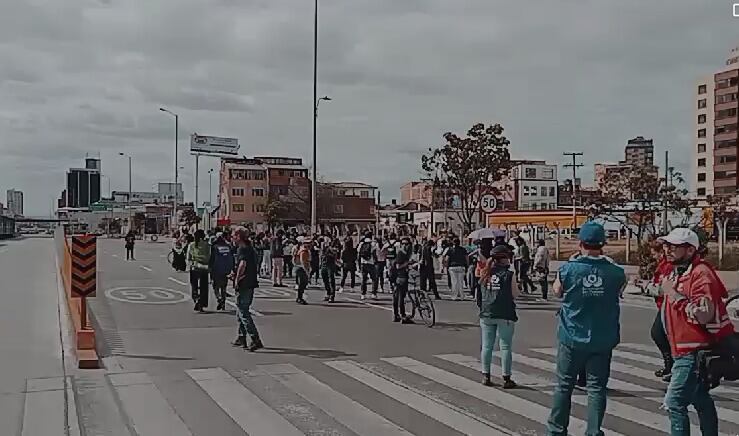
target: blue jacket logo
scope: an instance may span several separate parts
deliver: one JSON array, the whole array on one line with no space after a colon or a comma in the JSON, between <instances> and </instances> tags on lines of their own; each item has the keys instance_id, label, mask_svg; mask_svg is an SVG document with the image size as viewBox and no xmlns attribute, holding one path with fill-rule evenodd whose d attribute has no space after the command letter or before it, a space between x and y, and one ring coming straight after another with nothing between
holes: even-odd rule
<instances>
[{"instance_id":1,"label":"blue jacket logo","mask_svg":"<svg viewBox=\"0 0 739 436\"><path fill-rule=\"evenodd\" d=\"M596 274L591 274L583 278L583 286L586 288L598 288L602 287L603 283L603 281L601 277Z\"/></svg>"}]
</instances>

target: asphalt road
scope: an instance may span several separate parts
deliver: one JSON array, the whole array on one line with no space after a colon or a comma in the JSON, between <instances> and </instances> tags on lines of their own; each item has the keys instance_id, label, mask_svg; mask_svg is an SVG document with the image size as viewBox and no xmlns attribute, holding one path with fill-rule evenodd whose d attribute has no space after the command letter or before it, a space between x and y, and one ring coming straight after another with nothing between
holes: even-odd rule
<instances>
[{"instance_id":1,"label":"asphalt road","mask_svg":"<svg viewBox=\"0 0 739 436\"><path fill-rule=\"evenodd\" d=\"M138 243L135 261L126 262L122 240L99 240L99 292L92 305L101 338L106 342L105 370L71 375L75 391L73 402L84 434L208 436L219 435L375 435L544 434L554 380L554 316L558 303L523 299L518 302L519 316L515 335L514 378L522 387L509 391L485 387L479 383L479 330L474 302L437 301L437 326L392 324L389 294L381 294L379 301L360 301L358 293L339 293L336 305L324 304L318 287L307 292L308 307L295 304L292 287L275 289L264 282L254 303L255 319L267 348L254 354L229 346L237 331L234 312L193 313L186 273L174 273L166 262L168 243ZM622 306L622 345L615 351L605 429L608 435L661 435L668 427L666 414L659 409L665 386L651 375L660 362L647 334L656 311L650 301L628 296ZM723 434L739 434L739 387L727 386L715 391ZM584 433L586 394L578 392L574 397L571 433Z\"/></svg>"}]
</instances>

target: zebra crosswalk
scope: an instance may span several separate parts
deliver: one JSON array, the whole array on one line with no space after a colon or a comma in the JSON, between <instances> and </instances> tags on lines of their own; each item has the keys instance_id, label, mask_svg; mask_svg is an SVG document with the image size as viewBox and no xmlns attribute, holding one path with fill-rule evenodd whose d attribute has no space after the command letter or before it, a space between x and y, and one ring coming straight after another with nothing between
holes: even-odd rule
<instances>
[{"instance_id":1,"label":"zebra crosswalk","mask_svg":"<svg viewBox=\"0 0 739 436\"><path fill-rule=\"evenodd\" d=\"M203 433L197 420L224 421L230 430L223 433L256 436L320 434L362 436L460 435L544 435L556 380L555 367L556 349L536 348L514 353L513 377L519 384L519 389L503 390L500 386L486 387L479 382L479 357L462 353L435 354L426 357L389 356L370 361L346 359L303 362L258 364L248 370L218 367L184 369L177 383L192 384L187 402L195 403L194 410L221 410L219 416L202 416L182 410L183 404L157 376L141 372L111 373L106 375L121 413L133 436L210 436L217 433ZM649 346L626 343L614 350L608 402L603 428L605 435L666 434L670 423L662 407L665 385L652 374L660 360ZM28 380L24 416L24 435L49 436L61 434L48 423L60 419L59 410L53 406L74 383L74 374L66 385L62 379ZM714 391L722 435L739 435L739 385L725 384ZM572 434L584 434L587 423L587 394L578 388L572 398L573 406L569 429ZM76 395L69 391L70 412L73 416L79 408L75 403ZM701 434L694 411L691 417L691 434ZM76 424L70 428L70 434L90 434ZM499 360L493 363L493 374L500 374Z\"/></svg>"}]
</instances>

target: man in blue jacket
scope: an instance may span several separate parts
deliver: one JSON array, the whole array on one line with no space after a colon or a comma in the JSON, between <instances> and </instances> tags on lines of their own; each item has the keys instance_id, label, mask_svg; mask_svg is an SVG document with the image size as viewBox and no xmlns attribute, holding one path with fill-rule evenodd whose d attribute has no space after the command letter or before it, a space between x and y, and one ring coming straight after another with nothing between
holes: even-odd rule
<instances>
[{"instance_id":1,"label":"man in blue jacket","mask_svg":"<svg viewBox=\"0 0 739 436\"><path fill-rule=\"evenodd\" d=\"M225 303L227 294L226 289L228 281L228 275L232 273L234 269L234 257L232 248L227 242L222 233L216 233L216 238L211 250L211 274L214 292L217 300L217 310L225 310Z\"/></svg>"},{"instance_id":2,"label":"man in blue jacket","mask_svg":"<svg viewBox=\"0 0 739 436\"><path fill-rule=\"evenodd\" d=\"M607 241L604 227L592 221L582 225L579 233L580 253L572 257L560 269L553 288L555 294L563 298L558 317L558 350L556 366L558 382L554 392L552 409L547 426L547 436L566 436L571 410L571 397L579 372L584 369L587 374L588 410L586 435L602 435L601 426L606 408L607 389L612 351L620 341L620 318L619 296L626 283L625 271L611 259L603 255L603 247Z\"/></svg>"}]
</instances>

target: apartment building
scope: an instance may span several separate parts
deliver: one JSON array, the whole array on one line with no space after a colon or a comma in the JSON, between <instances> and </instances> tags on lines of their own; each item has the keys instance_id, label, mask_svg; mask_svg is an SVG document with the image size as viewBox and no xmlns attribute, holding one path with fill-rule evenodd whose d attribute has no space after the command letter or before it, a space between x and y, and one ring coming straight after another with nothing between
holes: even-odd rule
<instances>
[{"instance_id":1,"label":"apartment building","mask_svg":"<svg viewBox=\"0 0 739 436\"><path fill-rule=\"evenodd\" d=\"M738 136L737 126L739 121L737 94L739 90L739 48L734 48L722 68L700 80L695 89L695 119L693 157L692 167L693 171L693 189L697 198L702 199L710 195L727 195L736 196L739 188L739 179L737 173L737 162L739 155L737 144Z\"/></svg>"},{"instance_id":2,"label":"apartment building","mask_svg":"<svg viewBox=\"0 0 739 436\"><path fill-rule=\"evenodd\" d=\"M516 161L515 166L511 169L510 178L513 184L517 207L520 210L552 210L557 209L558 191L557 166L548 164L544 161Z\"/></svg>"}]
</instances>

